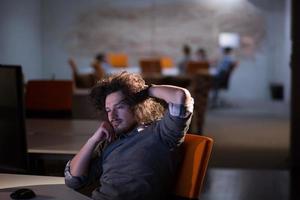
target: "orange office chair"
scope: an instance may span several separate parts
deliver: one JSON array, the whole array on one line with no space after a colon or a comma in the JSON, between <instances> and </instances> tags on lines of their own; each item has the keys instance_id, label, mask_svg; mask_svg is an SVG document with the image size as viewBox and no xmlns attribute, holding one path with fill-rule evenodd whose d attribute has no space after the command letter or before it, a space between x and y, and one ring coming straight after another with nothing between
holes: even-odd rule
<instances>
[{"instance_id":1,"label":"orange office chair","mask_svg":"<svg viewBox=\"0 0 300 200\"><path fill-rule=\"evenodd\" d=\"M72 80L31 80L27 83L25 100L26 102L26 113L27 117L48 117L53 118L57 117L62 118L67 118L71 117L72 113L73 84Z\"/></svg>"},{"instance_id":2,"label":"orange office chair","mask_svg":"<svg viewBox=\"0 0 300 200\"><path fill-rule=\"evenodd\" d=\"M187 63L186 73L192 75L192 74L201 73L208 73L209 69L209 63L207 62L200 61L202 62L196 61L191 61Z\"/></svg>"},{"instance_id":3,"label":"orange office chair","mask_svg":"<svg viewBox=\"0 0 300 200\"><path fill-rule=\"evenodd\" d=\"M204 179L209 161L212 149L213 144L213 140L209 137L190 134L186 134L185 140L183 144L184 157L181 165L179 171L175 187L173 194L177 197L188 199L198 199L200 191L201 191Z\"/></svg>"},{"instance_id":4,"label":"orange office chair","mask_svg":"<svg viewBox=\"0 0 300 200\"><path fill-rule=\"evenodd\" d=\"M150 59L141 59L139 62L140 68L141 70L141 74L146 75L161 74L162 70L161 63L160 59L152 59L148 58Z\"/></svg>"},{"instance_id":5,"label":"orange office chair","mask_svg":"<svg viewBox=\"0 0 300 200\"><path fill-rule=\"evenodd\" d=\"M160 63L162 68L172 68L174 65L173 61L171 57L163 56L165 57L161 57L160 59Z\"/></svg>"},{"instance_id":6,"label":"orange office chair","mask_svg":"<svg viewBox=\"0 0 300 200\"><path fill-rule=\"evenodd\" d=\"M108 63L113 67L119 68L128 67L128 55L123 53L109 53L108 56Z\"/></svg>"}]
</instances>

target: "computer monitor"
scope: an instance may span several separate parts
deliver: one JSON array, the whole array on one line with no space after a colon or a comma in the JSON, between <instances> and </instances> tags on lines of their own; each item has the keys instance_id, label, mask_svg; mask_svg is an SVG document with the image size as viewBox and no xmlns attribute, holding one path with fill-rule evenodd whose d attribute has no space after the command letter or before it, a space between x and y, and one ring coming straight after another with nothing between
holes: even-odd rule
<instances>
[{"instance_id":1,"label":"computer monitor","mask_svg":"<svg viewBox=\"0 0 300 200\"><path fill-rule=\"evenodd\" d=\"M23 78L21 66L17 66L3 65L0 64L0 172L25 172L28 166L26 137L25 130L25 118L24 105L23 82Z\"/></svg>"}]
</instances>

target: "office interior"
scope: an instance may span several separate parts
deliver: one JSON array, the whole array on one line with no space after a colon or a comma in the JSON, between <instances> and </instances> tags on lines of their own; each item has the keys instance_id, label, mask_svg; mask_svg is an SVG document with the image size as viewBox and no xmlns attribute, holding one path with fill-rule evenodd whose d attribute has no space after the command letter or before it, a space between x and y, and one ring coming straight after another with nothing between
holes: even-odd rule
<instances>
[{"instance_id":1,"label":"office interior","mask_svg":"<svg viewBox=\"0 0 300 200\"><path fill-rule=\"evenodd\" d=\"M110 1L104 0L76 1L64 0L57 1L49 0L0 0L1 11L0 16L0 65L21 65L25 84L32 80L73 80L72 71L68 64L68 58L75 58L81 73L91 73L90 62L98 52L113 53L123 53L128 55L128 67L113 69L109 73L130 70L140 73L137 69L141 58L168 57L172 59L172 65L164 75L178 76L177 64L182 57L181 47L185 44L189 44L194 52L200 47L205 48L208 56L212 61L221 55L220 37L228 34L235 38L233 46L239 64L230 77L230 85L228 89L220 92L220 96L226 103L222 106L213 109L209 108L209 93L200 134L214 138L214 144L204 184L199 199L203 200L234 199L240 200L257 199L298 199L295 190L298 180L297 170L299 166L297 123L299 109L296 103L299 98L299 93L296 89L299 83L295 76L298 62L296 46L298 42L297 36L296 15L297 2L292 0L169 0L162 1L154 0L120 0ZM92 133L100 117L86 100L89 89L74 89L71 122L74 132L87 132ZM34 171L35 175L62 177L64 164L72 156L60 155L43 161L39 158L32 166L45 166L44 171ZM27 134L47 131L57 133L68 128L60 119L52 119L50 123L45 123L45 119L35 118L25 118ZM43 134L36 143L42 144L52 136ZM274 85L279 89L279 97L274 94ZM79 120L84 120L85 126L77 125ZM64 145L57 141L59 148ZM87 136L79 136L82 140ZM195 133L200 129L194 128ZM61 178L58 183L63 183Z\"/></svg>"}]
</instances>

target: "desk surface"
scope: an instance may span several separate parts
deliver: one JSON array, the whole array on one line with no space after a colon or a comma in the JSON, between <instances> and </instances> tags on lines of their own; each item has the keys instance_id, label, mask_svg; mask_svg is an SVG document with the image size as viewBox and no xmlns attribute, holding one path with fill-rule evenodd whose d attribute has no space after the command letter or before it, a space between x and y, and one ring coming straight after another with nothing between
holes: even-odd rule
<instances>
[{"instance_id":1,"label":"desk surface","mask_svg":"<svg viewBox=\"0 0 300 200\"><path fill-rule=\"evenodd\" d=\"M36 196L34 200L50 199L52 200L71 199L82 200L86 200L91 199L65 186L63 177L38 176L32 175L28 175L6 174L0 173L0 199L2 200L11 199L10 196L11 193L20 188L27 188L31 189L35 192Z\"/></svg>"},{"instance_id":2,"label":"desk surface","mask_svg":"<svg viewBox=\"0 0 300 200\"><path fill-rule=\"evenodd\" d=\"M138 66L129 66L131 67L119 68L115 68L111 67L105 70L107 74L112 74L119 73L123 71L127 71L128 72L141 74L141 68ZM172 66L174 67L166 68L162 68L161 75L168 76L176 76L180 75L179 70L176 66ZM210 67L208 71L208 73L212 75L216 73L216 69L214 67ZM200 72L201 74L201 71Z\"/></svg>"},{"instance_id":3,"label":"desk surface","mask_svg":"<svg viewBox=\"0 0 300 200\"><path fill-rule=\"evenodd\" d=\"M64 178L62 177L58 177L42 176L24 175L10 174L6 174L0 173L0 189L7 188L26 186L37 185L41 185L60 184L64 184Z\"/></svg>"},{"instance_id":4,"label":"desk surface","mask_svg":"<svg viewBox=\"0 0 300 200\"><path fill-rule=\"evenodd\" d=\"M26 119L27 140L28 152L31 153L57 154L75 154L79 151L82 146L95 131L99 127L100 122L96 120L63 120L41 119Z\"/></svg>"},{"instance_id":5,"label":"desk surface","mask_svg":"<svg viewBox=\"0 0 300 200\"><path fill-rule=\"evenodd\" d=\"M36 195L36 197L32 199L37 200L70 200L91 200L91 198L89 198L69 188L63 184L58 184L60 185L43 185L29 186L25 187L28 188L34 191ZM20 188L7 188L5 189L0 189L0 199L2 200L6 200L11 199L10 196L11 193Z\"/></svg>"},{"instance_id":6,"label":"desk surface","mask_svg":"<svg viewBox=\"0 0 300 200\"><path fill-rule=\"evenodd\" d=\"M11 193L20 188L27 188L31 189L35 192L36 196L34 199L36 200L49 199L53 200L60 199L67 199L86 200L91 199L71 189L64 185L64 178L62 177L37 176L28 175L0 174L0 199L11 199L10 196Z\"/></svg>"}]
</instances>

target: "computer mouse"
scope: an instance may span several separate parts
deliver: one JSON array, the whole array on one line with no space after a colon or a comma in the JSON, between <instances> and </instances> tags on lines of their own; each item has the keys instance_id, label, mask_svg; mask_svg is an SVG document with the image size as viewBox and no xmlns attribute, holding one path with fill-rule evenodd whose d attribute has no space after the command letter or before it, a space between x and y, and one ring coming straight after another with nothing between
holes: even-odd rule
<instances>
[{"instance_id":1,"label":"computer mouse","mask_svg":"<svg viewBox=\"0 0 300 200\"><path fill-rule=\"evenodd\" d=\"M23 188L19 189L10 194L10 197L13 199L30 199L35 197L37 195L30 189L26 188Z\"/></svg>"}]
</instances>

